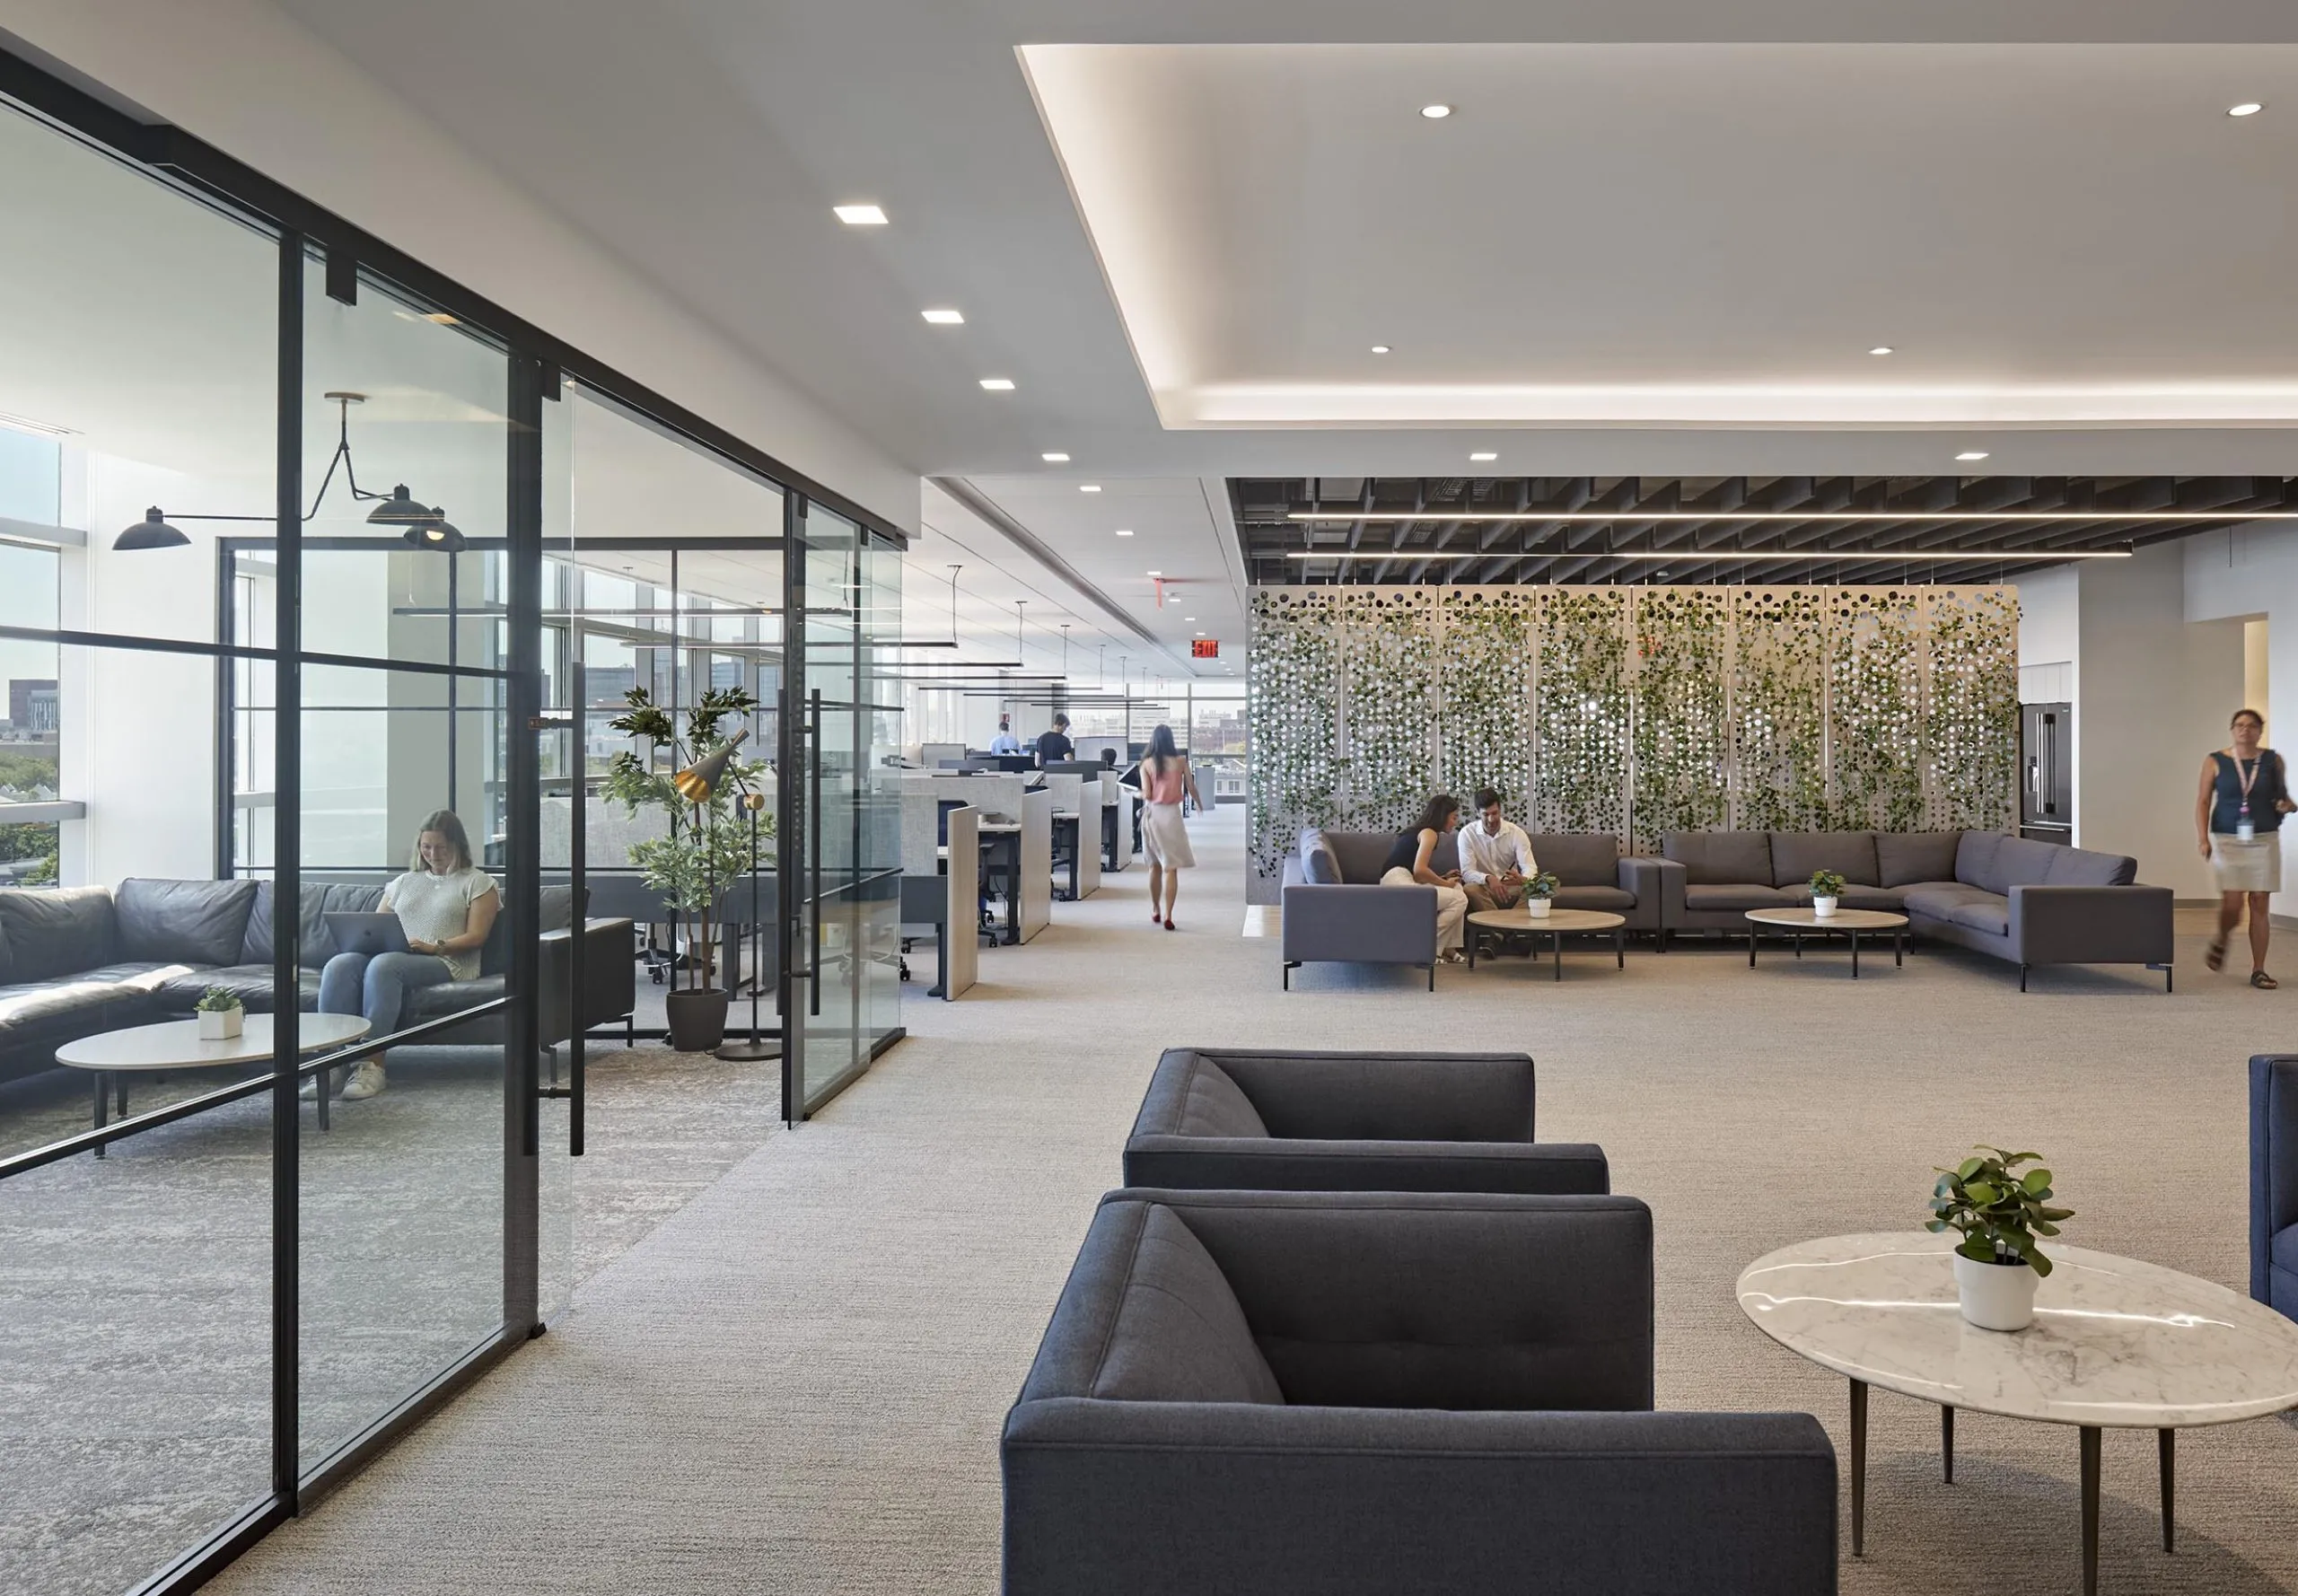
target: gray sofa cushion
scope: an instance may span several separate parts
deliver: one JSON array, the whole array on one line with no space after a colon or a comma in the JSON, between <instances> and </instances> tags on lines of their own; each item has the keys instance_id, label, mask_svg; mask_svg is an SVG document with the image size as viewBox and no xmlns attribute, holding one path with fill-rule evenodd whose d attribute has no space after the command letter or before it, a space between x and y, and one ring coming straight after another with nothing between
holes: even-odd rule
<instances>
[{"instance_id":1,"label":"gray sofa cushion","mask_svg":"<svg viewBox=\"0 0 2298 1596\"><path fill-rule=\"evenodd\" d=\"M72 1022L72 1034L83 1035L116 1025L130 1025L147 1012L148 994L139 986L116 981L48 981L0 987L0 1039L12 1043L39 1034L60 1022ZM98 1018L103 1011L118 1015L116 1019Z\"/></svg>"},{"instance_id":2,"label":"gray sofa cushion","mask_svg":"<svg viewBox=\"0 0 2298 1596\"><path fill-rule=\"evenodd\" d=\"M1634 894L1611 885L1569 885L1560 888L1555 895L1555 906L1563 908L1614 912L1624 912L1636 908L1637 900Z\"/></svg>"},{"instance_id":3,"label":"gray sofa cushion","mask_svg":"<svg viewBox=\"0 0 2298 1596\"><path fill-rule=\"evenodd\" d=\"M1877 833L1875 838L1878 870L1877 884L1887 889L1923 882L1942 882L1955 880L1958 850L1964 833L1957 831L1910 833Z\"/></svg>"},{"instance_id":4,"label":"gray sofa cushion","mask_svg":"<svg viewBox=\"0 0 2298 1596\"><path fill-rule=\"evenodd\" d=\"M2007 920L2007 898L1963 882L1934 882L1908 887L1902 895L1906 913L1943 921L1954 921L1956 909L1969 904L2002 905Z\"/></svg>"},{"instance_id":5,"label":"gray sofa cushion","mask_svg":"<svg viewBox=\"0 0 2298 1596\"><path fill-rule=\"evenodd\" d=\"M237 961L258 886L252 880L197 881L127 878L113 892L118 952L120 959L217 966Z\"/></svg>"},{"instance_id":6,"label":"gray sofa cushion","mask_svg":"<svg viewBox=\"0 0 2298 1596\"><path fill-rule=\"evenodd\" d=\"M1329 830L1324 834L1339 864L1344 884L1373 884L1379 881L1387 855L1395 839L1390 833Z\"/></svg>"},{"instance_id":7,"label":"gray sofa cushion","mask_svg":"<svg viewBox=\"0 0 2298 1596\"><path fill-rule=\"evenodd\" d=\"M1998 851L2006 838L2001 832L1965 831L1959 841L1952 880L1997 894L2008 891L1997 863Z\"/></svg>"},{"instance_id":8,"label":"gray sofa cushion","mask_svg":"<svg viewBox=\"0 0 2298 1596\"><path fill-rule=\"evenodd\" d=\"M0 890L0 919L13 952L13 974L19 983L35 983L89 970L111 961L115 944L114 911L110 891L101 885L50 890Z\"/></svg>"},{"instance_id":9,"label":"gray sofa cushion","mask_svg":"<svg viewBox=\"0 0 2298 1596\"><path fill-rule=\"evenodd\" d=\"M1872 887L1880 885L1875 834L1864 831L1805 834L1771 833L1769 842L1773 873L1768 879L1776 887L1807 884L1811 874L1823 868L1841 873L1847 883Z\"/></svg>"},{"instance_id":10,"label":"gray sofa cushion","mask_svg":"<svg viewBox=\"0 0 2298 1596\"><path fill-rule=\"evenodd\" d=\"M2136 861L2132 857L2068 846L2056 846L2043 881L2051 886L2117 886L2132 884L2136 879Z\"/></svg>"},{"instance_id":11,"label":"gray sofa cushion","mask_svg":"<svg viewBox=\"0 0 2298 1596\"><path fill-rule=\"evenodd\" d=\"M1231 1284L1189 1228L1168 1207L1145 1205L1123 1297L1092 1387L1092 1397L1116 1400L1283 1404L1285 1396L1257 1345Z\"/></svg>"},{"instance_id":12,"label":"gray sofa cushion","mask_svg":"<svg viewBox=\"0 0 2298 1596\"><path fill-rule=\"evenodd\" d=\"M1303 829L1299 836L1298 847L1304 881L1320 884L1341 884L1343 880L1339 862L1321 829Z\"/></svg>"},{"instance_id":13,"label":"gray sofa cushion","mask_svg":"<svg viewBox=\"0 0 2298 1596\"><path fill-rule=\"evenodd\" d=\"M2008 836L2003 837L1995 854L1994 869L2002 884L1993 890L2006 894L2013 886L2043 884L2056 856L2066 850L2057 845Z\"/></svg>"},{"instance_id":14,"label":"gray sofa cushion","mask_svg":"<svg viewBox=\"0 0 2298 1596\"><path fill-rule=\"evenodd\" d=\"M2008 899L1991 897L1968 899L1954 905L1947 917L1953 924L1997 935L2008 934Z\"/></svg>"},{"instance_id":15,"label":"gray sofa cushion","mask_svg":"<svg viewBox=\"0 0 2298 1596\"><path fill-rule=\"evenodd\" d=\"M1223 1068L1199 1055L1194 1059L1177 1131L1182 1135L1219 1137L1265 1137L1270 1135L1261 1115L1236 1083Z\"/></svg>"},{"instance_id":16,"label":"gray sofa cushion","mask_svg":"<svg viewBox=\"0 0 2298 1596\"><path fill-rule=\"evenodd\" d=\"M1555 873L1565 888L1600 888L1618 890L1620 853L1617 836L1610 834L1545 834L1529 837L1537 868ZM1569 907L1611 908L1611 904L1585 903ZM1633 898L1625 899L1632 906Z\"/></svg>"},{"instance_id":17,"label":"gray sofa cushion","mask_svg":"<svg viewBox=\"0 0 2298 1596\"><path fill-rule=\"evenodd\" d=\"M1795 900L1789 892L1759 883L1688 885L1685 890L1686 908L1695 911L1727 911L1794 907Z\"/></svg>"},{"instance_id":18,"label":"gray sofa cushion","mask_svg":"<svg viewBox=\"0 0 2298 1596\"><path fill-rule=\"evenodd\" d=\"M1758 831L1719 831L1705 833L1672 833L1662 836L1663 856L1684 864L1687 885L1754 884L1768 886L1773 880L1769 834Z\"/></svg>"}]
</instances>

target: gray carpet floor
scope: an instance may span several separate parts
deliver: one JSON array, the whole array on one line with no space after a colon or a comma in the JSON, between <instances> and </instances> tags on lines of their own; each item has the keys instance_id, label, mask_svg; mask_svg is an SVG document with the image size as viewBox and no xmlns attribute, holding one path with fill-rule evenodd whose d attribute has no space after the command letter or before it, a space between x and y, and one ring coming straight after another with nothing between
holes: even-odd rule
<instances>
[{"instance_id":1,"label":"gray carpet floor","mask_svg":"<svg viewBox=\"0 0 2298 1596\"><path fill-rule=\"evenodd\" d=\"M908 999L911 1037L813 1123L766 1143L592 1276L555 1328L303 1521L272 1536L215 1585L220 1592L683 1592L701 1589L903 1596L996 1589L999 1517L996 1436L1100 1192L1118 1182L1119 1146L1158 1049L1169 1044L1523 1047L1539 1060L1542 1134L1606 1144L1618 1189L1646 1197L1656 1213L1660 1402L1683 1407L1811 1409L1846 1443L1843 1385L1769 1343L1740 1316L1731 1287L1746 1261L1790 1240L1916 1223L1936 1165L1983 1139L2046 1149L2076 1217L2069 1240L2157 1260L2241 1287L2245 1278L2245 1057L2288 1043L2292 998L2205 976L2191 940L2175 997L2143 971L2047 972L2026 997L2000 964L1932 951L1851 981L1840 955L1771 956L1751 972L1740 948L1568 956L1562 984L1520 962L1441 974L1433 997L1412 974L1311 969L1281 995L1275 942L1240 936L1241 816L1232 809L1204 820L1174 934L1150 926L1143 872L1123 874L1030 946L984 954L984 984L955 1005ZM1934 1408L1878 1396L1872 1423L1869 1556L1844 1567L1849 1592L2079 1589L2075 1437L2066 1430L1966 1416L1954 1487L1938 1483ZM2152 1439L2110 1434L2105 1446L2104 1583L2110 1591L2234 1593L2289 1589L2298 1579L2298 1433L2271 1418L2182 1438L2178 1555L2159 1550Z\"/></svg>"}]
</instances>

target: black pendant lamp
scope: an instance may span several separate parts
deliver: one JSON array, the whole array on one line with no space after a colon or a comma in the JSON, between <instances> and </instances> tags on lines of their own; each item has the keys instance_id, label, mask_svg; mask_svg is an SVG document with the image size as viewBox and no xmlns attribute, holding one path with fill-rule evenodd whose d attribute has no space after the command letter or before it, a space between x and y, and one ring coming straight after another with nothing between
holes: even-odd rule
<instances>
[{"instance_id":1,"label":"black pendant lamp","mask_svg":"<svg viewBox=\"0 0 2298 1596\"><path fill-rule=\"evenodd\" d=\"M438 508L424 509L425 520L408 527L402 535L403 540L412 548L454 554L463 552L469 545L465 535L445 520Z\"/></svg>"},{"instance_id":2,"label":"black pendant lamp","mask_svg":"<svg viewBox=\"0 0 2298 1596\"><path fill-rule=\"evenodd\" d=\"M187 534L166 521L160 506L150 506L145 518L122 531L116 538L112 546L115 550L127 551L189 546L190 540Z\"/></svg>"},{"instance_id":3,"label":"black pendant lamp","mask_svg":"<svg viewBox=\"0 0 2298 1596\"><path fill-rule=\"evenodd\" d=\"M406 485L400 483L370 512L366 521L373 525L415 527L436 521L440 512L413 500Z\"/></svg>"}]
</instances>

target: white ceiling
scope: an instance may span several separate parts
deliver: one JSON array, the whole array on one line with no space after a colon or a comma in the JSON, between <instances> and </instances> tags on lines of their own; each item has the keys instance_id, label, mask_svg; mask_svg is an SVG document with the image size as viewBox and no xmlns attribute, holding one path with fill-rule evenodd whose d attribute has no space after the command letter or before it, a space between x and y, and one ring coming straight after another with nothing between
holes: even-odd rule
<instances>
[{"instance_id":1,"label":"white ceiling","mask_svg":"<svg viewBox=\"0 0 2298 1596\"><path fill-rule=\"evenodd\" d=\"M1373 0L671 0L642 9L592 0L278 0L496 169L578 224L923 474L1042 475L1048 448L1097 476L1443 474L1496 443L1499 471L1547 474L1928 473L1941 465L1943 424L2005 472L2275 472L2298 469L2298 432L2217 425L2231 381L2267 384L2257 415L2295 412L2292 312L2273 276L2293 241L2282 188L2298 122L2298 6L2266 0L1427 0L1408 8ZM1016 52L1092 45L1103 125L1055 114L1073 171L1093 136L1167 175L1137 226L1197 287L1138 301L1096 215L1088 234ZM1952 390L1940 407L1851 397L1565 403L1541 387L1867 385L1864 347L1898 344L1891 379ZM2174 403L2188 378L2220 389L2173 426L2120 431L2064 395L2004 403L2004 385L2140 384L2109 420ZM1482 409L1419 392L1362 392L1351 347L1380 338L1398 347L1378 377L1406 390L1470 382L1504 391ZM1192 430L1163 426L1142 364L1193 397ZM890 227L845 229L829 206L860 198L885 206ZM2269 101L2266 116L2229 124L2222 111L2239 96ZM919 309L961 307L965 328L927 328ZM1439 96L1462 107L1442 125L1412 114ZM2145 54L2066 48L2080 40L2148 44ZM1017 392L982 393L982 375L1013 377Z\"/></svg>"}]
</instances>

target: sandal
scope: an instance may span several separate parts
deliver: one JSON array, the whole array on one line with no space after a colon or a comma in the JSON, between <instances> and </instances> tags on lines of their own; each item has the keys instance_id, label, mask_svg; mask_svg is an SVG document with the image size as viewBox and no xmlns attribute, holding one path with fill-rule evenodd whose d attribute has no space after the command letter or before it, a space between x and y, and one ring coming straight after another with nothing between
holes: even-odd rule
<instances>
[{"instance_id":1,"label":"sandal","mask_svg":"<svg viewBox=\"0 0 2298 1596\"><path fill-rule=\"evenodd\" d=\"M2217 972L2223 969L2227 949L2226 940L2223 937L2211 942L2206 955L2206 967L2209 971Z\"/></svg>"},{"instance_id":2,"label":"sandal","mask_svg":"<svg viewBox=\"0 0 2298 1596\"><path fill-rule=\"evenodd\" d=\"M2250 979L2250 985L2255 988L2262 990L2277 990L2278 983L2263 969L2254 970Z\"/></svg>"}]
</instances>

